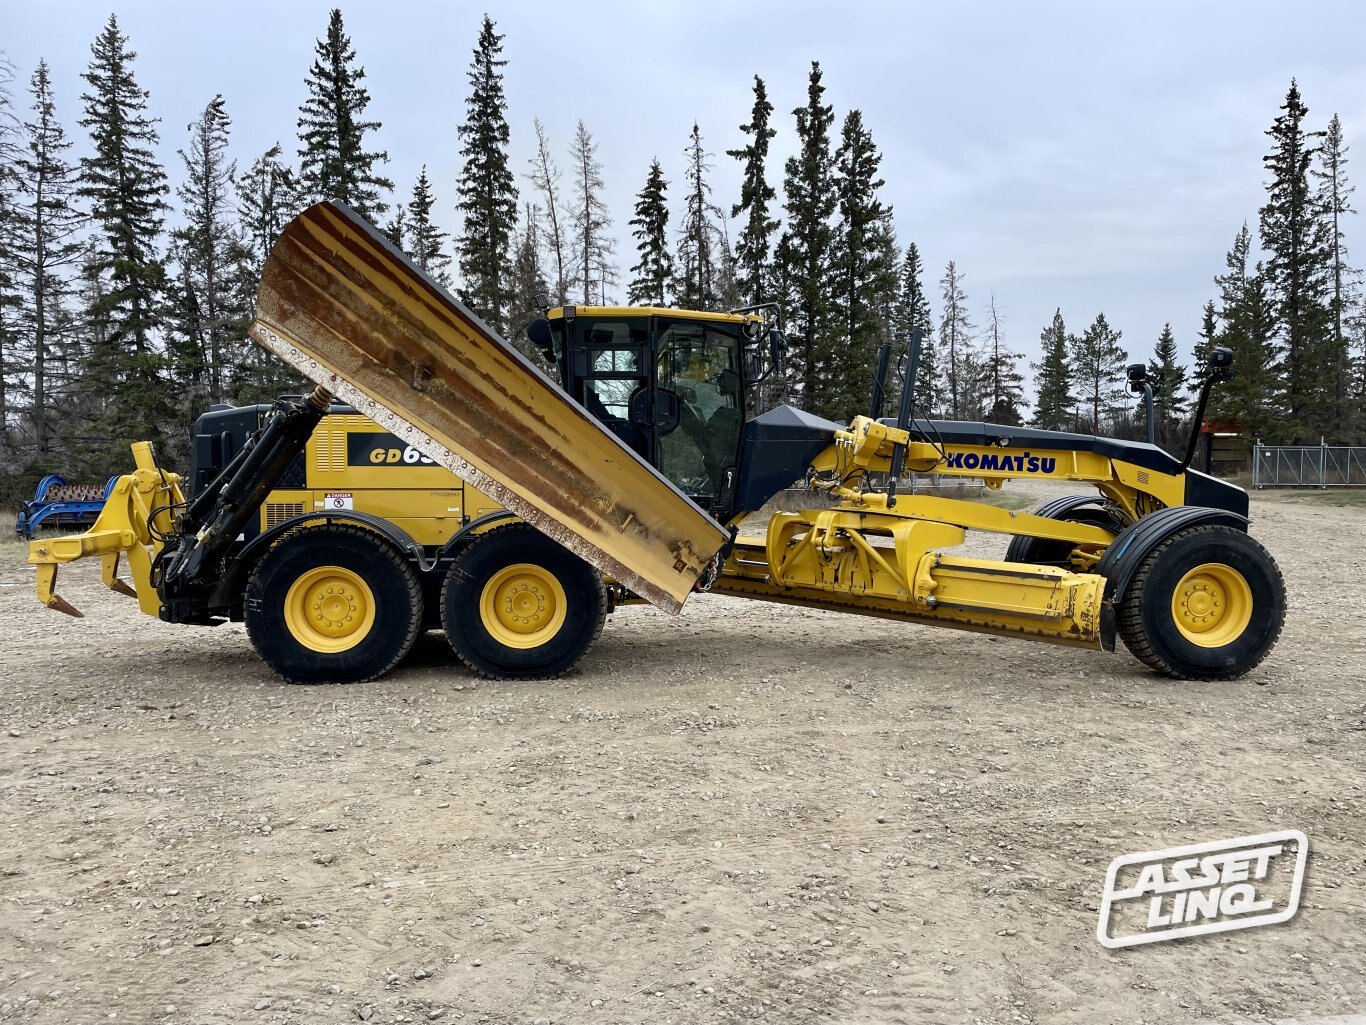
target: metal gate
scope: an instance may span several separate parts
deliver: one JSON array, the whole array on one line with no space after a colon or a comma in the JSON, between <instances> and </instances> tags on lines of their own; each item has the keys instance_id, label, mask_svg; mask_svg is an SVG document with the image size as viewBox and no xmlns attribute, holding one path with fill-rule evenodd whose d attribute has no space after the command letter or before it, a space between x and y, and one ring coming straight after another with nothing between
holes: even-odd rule
<instances>
[{"instance_id":1,"label":"metal gate","mask_svg":"<svg viewBox=\"0 0 1366 1025\"><path fill-rule=\"evenodd\" d=\"M1342 487L1366 487L1366 447L1329 446L1321 443L1317 446L1265 446L1258 443L1253 451L1253 484L1255 488L1278 487L1313 488Z\"/></svg>"}]
</instances>

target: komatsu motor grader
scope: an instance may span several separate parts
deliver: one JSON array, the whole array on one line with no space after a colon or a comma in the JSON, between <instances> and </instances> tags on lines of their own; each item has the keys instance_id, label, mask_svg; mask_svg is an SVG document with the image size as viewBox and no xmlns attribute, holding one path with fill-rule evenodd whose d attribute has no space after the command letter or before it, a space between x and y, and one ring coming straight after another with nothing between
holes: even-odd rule
<instances>
[{"instance_id":1,"label":"komatsu motor grader","mask_svg":"<svg viewBox=\"0 0 1366 1025\"><path fill-rule=\"evenodd\" d=\"M1235 678L1259 664L1279 637L1286 595L1276 562L1248 533L1248 496L1148 443L916 416L913 389L903 385L896 417L881 417L890 346L882 347L870 415L838 425L787 405L750 417L751 388L782 360L780 312L772 305L723 314L647 308L552 308L528 333L559 371L553 382L344 206L326 202L307 209L283 231L265 266L252 338L318 384L311 394L256 407L214 409L199 420L189 481L161 467L150 443L134 444L135 471L119 479L89 532L31 542L40 601L79 616L55 591L59 565L99 555L105 584L167 622L204 625L243 619L255 649L287 681L344 682L376 678L402 660L423 628L442 627L457 655L476 672L494 678L552 678L578 663L617 604L643 600L672 613L701 591L1106 650L1120 638L1137 658L1166 676L1202 680ZM1028 513L904 491L911 473L984 481L991 489L1016 479L1070 482L1089 489ZM830 497L828 507L773 514L759 536L740 536L741 522L799 480ZM968 529L1009 537L1004 560L954 556ZM916 343L905 356L903 382L915 381ZM1210 384L1229 372L1224 351L1211 367Z\"/></svg>"}]
</instances>

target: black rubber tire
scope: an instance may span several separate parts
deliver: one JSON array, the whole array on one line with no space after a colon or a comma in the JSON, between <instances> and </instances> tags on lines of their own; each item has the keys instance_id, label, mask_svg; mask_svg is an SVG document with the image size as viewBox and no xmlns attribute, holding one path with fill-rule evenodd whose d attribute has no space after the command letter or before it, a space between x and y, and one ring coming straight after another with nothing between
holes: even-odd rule
<instances>
[{"instance_id":1,"label":"black rubber tire","mask_svg":"<svg viewBox=\"0 0 1366 1025\"><path fill-rule=\"evenodd\" d=\"M1075 545L1068 542L1018 535L1012 537L1005 554L1005 562L1055 566L1070 568L1070 558ZM1103 509L1083 507L1069 511L1061 520L1101 527L1117 535L1123 528L1114 515Z\"/></svg>"},{"instance_id":2,"label":"black rubber tire","mask_svg":"<svg viewBox=\"0 0 1366 1025\"><path fill-rule=\"evenodd\" d=\"M1259 665L1277 641L1284 624L1286 605L1285 585L1280 570L1267 550L1246 532L1229 526L1201 525L1179 531L1161 542L1140 564L1120 602L1117 619L1118 633L1131 653L1154 670L1173 678L1191 680L1225 680L1240 677ZM1171 604L1174 588L1191 569L1206 563L1224 564L1242 575L1252 594L1251 620L1240 635L1221 647L1202 647L1183 637L1173 618Z\"/></svg>"},{"instance_id":3,"label":"black rubber tire","mask_svg":"<svg viewBox=\"0 0 1366 1025\"><path fill-rule=\"evenodd\" d=\"M419 578L412 564L377 533L354 526L334 523L304 528L284 538L264 554L253 571L246 588L245 621L249 637L260 657L288 682L301 684L352 683L375 679L388 671L410 653L423 621L423 598ZM290 587L308 571L325 566L339 566L361 577L374 596L375 620L360 642L347 650L331 653L312 650L294 637L285 618L285 600Z\"/></svg>"},{"instance_id":4,"label":"black rubber tire","mask_svg":"<svg viewBox=\"0 0 1366 1025\"><path fill-rule=\"evenodd\" d=\"M600 635L605 621L607 600L601 576L583 560L525 522L497 527L473 539L457 556L443 583L441 599L442 623L454 652L476 673L490 679L551 679L562 675L574 667ZM521 563L532 564L553 575L566 595L565 621L547 642L531 648L516 648L498 641L484 625L480 606L485 587L502 569Z\"/></svg>"}]
</instances>

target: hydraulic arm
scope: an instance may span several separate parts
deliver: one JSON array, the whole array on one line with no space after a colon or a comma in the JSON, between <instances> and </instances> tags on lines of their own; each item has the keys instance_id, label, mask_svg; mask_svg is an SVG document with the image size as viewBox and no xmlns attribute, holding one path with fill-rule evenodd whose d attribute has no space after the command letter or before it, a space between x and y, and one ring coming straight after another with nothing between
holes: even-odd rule
<instances>
[{"instance_id":1,"label":"hydraulic arm","mask_svg":"<svg viewBox=\"0 0 1366 1025\"><path fill-rule=\"evenodd\" d=\"M208 605L209 594L221 575L222 563L246 522L258 513L260 505L302 451L330 401L330 394L319 386L305 400L281 399L260 433L251 438L220 476L192 502L186 503L177 474L165 472L157 465L151 444L143 441L132 446L137 470L118 479L95 525L87 533L32 542L28 561L37 566L39 599L50 608L78 617L83 614L55 592L58 566L86 556L101 556L104 583L113 590L137 598L142 612L176 622L211 622L214 618ZM120 554L125 554L131 571L132 587L118 576Z\"/></svg>"},{"instance_id":2,"label":"hydraulic arm","mask_svg":"<svg viewBox=\"0 0 1366 1025\"><path fill-rule=\"evenodd\" d=\"M254 437L206 490L187 506L179 521L180 544L168 556L160 575L160 590L168 602L190 598L214 584L219 579L222 560L248 520L257 515L261 504L301 452L332 401L331 393L319 386L301 402L282 400L260 434Z\"/></svg>"}]
</instances>

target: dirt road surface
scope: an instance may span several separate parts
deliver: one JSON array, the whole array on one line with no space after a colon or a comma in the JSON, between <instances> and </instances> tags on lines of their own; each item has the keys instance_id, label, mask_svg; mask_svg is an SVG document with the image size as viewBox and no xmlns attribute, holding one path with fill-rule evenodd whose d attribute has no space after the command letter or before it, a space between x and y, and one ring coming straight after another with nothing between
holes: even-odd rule
<instances>
[{"instance_id":1,"label":"dirt road surface","mask_svg":"<svg viewBox=\"0 0 1366 1025\"><path fill-rule=\"evenodd\" d=\"M456 666L439 635L425 636L411 660L383 681L341 688L288 687L258 662L239 624L210 629L162 625L99 586L97 564L64 571L61 591L88 615L73 621L37 607L20 546L0 547L0 673L5 697L0 740L0 1019L39 1022L680 1022L1186 1022L1303 1019L1366 1012L1366 689L1366 510L1256 499L1254 532L1282 561L1292 610L1280 647L1259 670L1238 683L1192 684L1159 679L1130 658L712 597L693 601L678 619L642 607L619 610L578 672L556 683L481 683ZM1107 864L1121 854L1285 828L1304 829L1312 846L1301 912L1288 924L1115 951L1096 942L1097 907Z\"/></svg>"}]
</instances>

